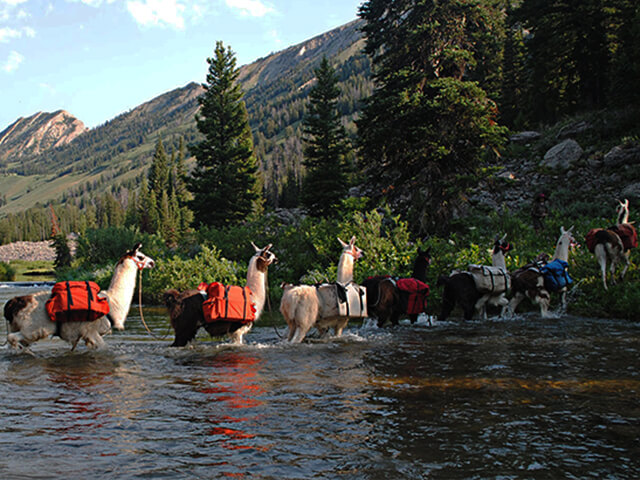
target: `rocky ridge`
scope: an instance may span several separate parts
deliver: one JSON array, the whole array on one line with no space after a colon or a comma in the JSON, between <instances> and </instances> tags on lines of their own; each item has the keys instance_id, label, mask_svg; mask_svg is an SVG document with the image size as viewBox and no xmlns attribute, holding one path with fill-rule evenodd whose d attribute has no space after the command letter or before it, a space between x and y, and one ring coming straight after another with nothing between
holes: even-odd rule
<instances>
[{"instance_id":1,"label":"rocky ridge","mask_svg":"<svg viewBox=\"0 0 640 480\"><path fill-rule=\"evenodd\" d=\"M27 156L37 155L47 150L67 144L88 130L80 120L64 110L59 110L53 113L39 112L27 118L20 118L0 133L0 162L5 161L10 158L14 160Z\"/></svg>"}]
</instances>

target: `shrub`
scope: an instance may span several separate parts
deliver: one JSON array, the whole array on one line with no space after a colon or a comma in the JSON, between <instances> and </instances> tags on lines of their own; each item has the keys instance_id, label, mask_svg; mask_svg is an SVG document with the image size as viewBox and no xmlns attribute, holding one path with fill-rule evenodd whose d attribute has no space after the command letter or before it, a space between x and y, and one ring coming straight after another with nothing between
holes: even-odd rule
<instances>
[{"instance_id":1,"label":"shrub","mask_svg":"<svg viewBox=\"0 0 640 480\"><path fill-rule=\"evenodd\" d=\"M12 268L10 264L4 262L0 262L0 281L15 281L16 275L16 271Z\"/></svg>"},{"instance_id":2,"label":"shrub","mask_svg":"<svg viewBox=\"0 0 640 480\"><path fill-rule=\"evenodd\" d=\"M196 288L200 282L210 283L216 281L226 284L245 285L247 266L236 263L221 257L218 248L204 246L200 252L192 259L184 259L177 255L167 259L158 260L155 268L148 271L148 279L145 283L145 295L159 303L162 293L170 288L174 288L181 291Z\"/></svg>"}]
</instances>

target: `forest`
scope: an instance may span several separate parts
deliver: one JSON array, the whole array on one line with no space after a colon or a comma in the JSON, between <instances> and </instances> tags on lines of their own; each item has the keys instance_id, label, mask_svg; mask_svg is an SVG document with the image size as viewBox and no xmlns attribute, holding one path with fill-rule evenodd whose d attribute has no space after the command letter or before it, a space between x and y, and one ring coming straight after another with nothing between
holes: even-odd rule
<instances>
[{"instance_id":1,"label":"forest","mask_svg":"<svg viewBox=\"0 0 640 480\"><path fill-rule=\"evenodd\" d=\"M237 70L232 50L220 43L209 62L211 79L197 100L200 107L195 124L175 135L155 140L155 151L134 161L149 165L136 178L93 196L96 185L86 185L50 207L43 205L0 219L0 243L50 238L52 209L64 233L80 233L77 258L57 271L59 278L84 276L101 279L95 268L120 255L126 241L144 238L145 252L162 260L148 276L148 294L156 298L166 288L190 288L194 270L205 281L241 282L251 243L272 243L281 261L269 281L277 298L281 281L312 282L334 278L338 247L336 237L356 236L367 257L356 267L357 282L373 274L407 275L417 247L431 247L435 253L428 280L435 286L438 275L474 263L491 263L487 251L495 235L507 233L519 248L506 260L510 269L519 267L542 251L551 251L563 224L583 233L612 219L612 204L596 207L594 217L568 217L571 205L554 205L542 233L532 230L528 205L512 205L500 212L475 209L467 200L482 179L486 179L510 156L534 157L539 154L508 143L510 133L527 130L545 131L589 115L611 118L606 135L591 140L595 157L611 145L639 146L640 6L633 0L596 1L488 0L441 2L368 0L358 11L365 48L338 69L333 58L321 58L306 73L312 81L308 89L298 89L297 78L271 85L273 91L245 94L235 81ZM631 318L640 297L635 266L630 269L626 281L606 293L597 288L596 260L584 248L571 257L572 275L581 280L570 308L575 312ZM233 118L233 132L217 135L219 118ZM226 112L220 99L231 99L237 108ZM216 205L216 215L208 215L205 206ZM433 288L434 306L439 304L439 292ZM144 133L127 136L133 143ZM279 104L265 103L277 95Z\"/></svg>"}]
</instances>

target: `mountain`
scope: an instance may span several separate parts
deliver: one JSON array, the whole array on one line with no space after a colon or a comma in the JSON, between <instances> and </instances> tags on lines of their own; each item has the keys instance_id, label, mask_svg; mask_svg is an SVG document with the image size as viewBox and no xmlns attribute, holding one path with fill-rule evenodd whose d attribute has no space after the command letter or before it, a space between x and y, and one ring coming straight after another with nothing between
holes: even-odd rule
<instances>
[{"instance_id":1,"label":"mountain","mask_svg":"<svg viewBox=\"0 0 640 480\"><path fill-rule=\"evenodd\" d=\"M39 112L27 118L20 118L0 133L0 162L15 161L27 156L39 155L51 149L63 146L69 143L88 130L82 122L64 110L59 110L52 113Z\"/></svg>"},{"instance_id":2,"label":"mountain","mask_svg":"<svg viewBox=\"0 0 640 480\"><path fill-rule=\"evenodd\" d=\"M161 137L167 151L176 148L182 136L188 146L200 137L194 121L198 106L197 98L202 92L201 85L194 82L161 95L91 130L85 130L66 142L40 142L38 149L29 147L31 138L25 128L14 128L30 119L20 119L2 133L0 143L0 214L22 210L38 203L44 204L50 201L71 201L80 204L105 191L117 193L123 189L135 189L151 161L157 140ZM307 96L314 79L313 71L324 55L331 60L339 78L341 93L339 107L344 123L351 132L355 132L354 121L360 108L360 101L372 91L368 57L361 51L364 43L360 29L361 21L357 20L239 68L239 80L245 91L245 99L256 150L265 178L265 187L268 200L274 206L280 202L287 179L300 179L302 168L301 123L306 106ZM55 116L60 113L50 114L39 113L30 118ZM17 132L24 132L24 137L19 137ZM203 79L207 71L203 68Z\"/></svg>"}]
</instances>

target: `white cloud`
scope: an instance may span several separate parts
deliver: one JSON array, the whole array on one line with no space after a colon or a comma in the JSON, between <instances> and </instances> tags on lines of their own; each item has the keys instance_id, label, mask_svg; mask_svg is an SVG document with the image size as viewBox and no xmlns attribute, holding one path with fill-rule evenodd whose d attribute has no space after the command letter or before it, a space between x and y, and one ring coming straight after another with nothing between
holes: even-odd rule
<instances>
[{"instance_id":1,"label":"white cloud","mask_svg":"<svg viewBox=\"0 0 640 480\"><path fill-rule=\"evenodd\" d=\"M24 3L28 0L0 0L0 4L3 4L11 6L16 6L20 4Z\"/></svg>"},{"instance_id":2,"label":"white cloud","mask_svg":"<svg viewBox=\"0 0 640 480\"><path fill-rule=\"evenodd\" d=\"M225 0L227 6L238 11L243 16L262 17L270 13L274 13L275 9L271 6L267 5L259 0Z\"/></svg>"},{"instance_id":3,"label":"white cloud","mask_svg":"<svg viewBox=\"0 0 640 480\"><path fill-rule=\"evenodd\" d=\"M15 51L11 51L6 61L2 66L2 70L8 73L13 73L19 66L23 62L24 58L21 54Z\"/></svg>"},{"instance_id":4,"label":"white cloud","mask_svg":"<svg viewBox=\"0 0 640 480\"><path fill-rule=\"evenodd\" d=\"M81 3L94 8L100 7L103 3L107 3L109 4L114 3L115 0L67 0L67 2L74 3Z\"/></svg>"},{"instance_id":5,"label":"white cloud","mask_svg":"<svg viewBox=\"0 0 640 480\"><path fill-rule=\"evenodd\" d=\"M0 28L0 43L7 43L12 40L20 38L24 36L31 38L35 37L36 32L33 28L29 27L25 27L20 30L8 27Z\"/></svg>"},{"instance_id":6,"label":"white cloud","mask_svg":"<svg viewBox=\"0 0 640 480\"><path fill-rule=\"evenodd\" d=\"M179 0L138 0L127 2L127 8L130 13L138 24L145 27L152 26L169 26L179 29L183 29L185 25L184 18L185 6L181 4Z\"/></svg>"},{"instance_id":7,"label":"white cloud","mask_svg":"<svg viewBox=\"0 0 640 480\"><path fill-rule=\"evenodd\" d=\"M8 43L11 39L18 38L21 36L21 32L18 30L8 27L2 27L4 28L0 28L0 42L3 43Z\"/></svg>"}]
</instances>

